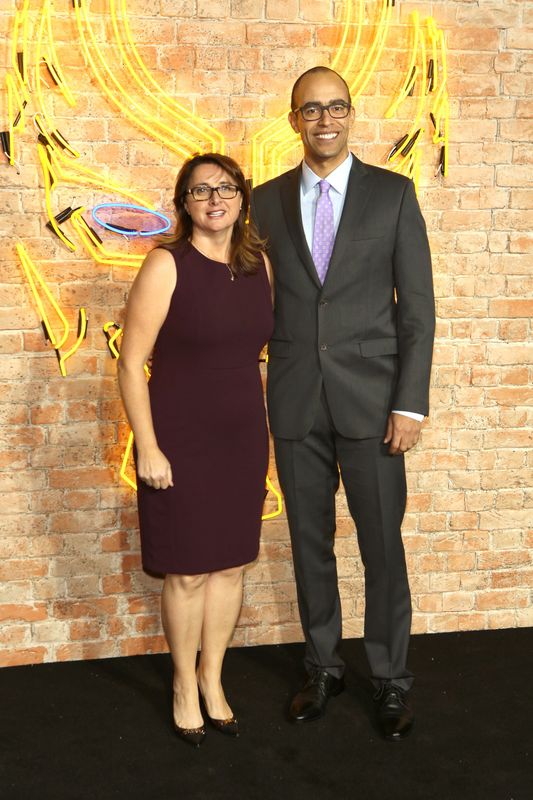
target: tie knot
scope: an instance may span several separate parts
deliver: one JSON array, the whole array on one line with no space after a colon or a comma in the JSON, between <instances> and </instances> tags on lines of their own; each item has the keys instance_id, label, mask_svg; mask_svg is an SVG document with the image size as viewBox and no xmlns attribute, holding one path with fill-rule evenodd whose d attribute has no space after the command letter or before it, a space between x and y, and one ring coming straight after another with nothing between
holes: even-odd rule
<instances>
[{"instance_id":1,"label":"tie knot","mask_svg":"<svg viewBox=\"0 0 533 800\"><path fill-rule=\"evenodd\" d=\"M326 180L321 180L319 183L320 193L323 194L328 192L331 186Z\"/></svg>"}]
</instances>

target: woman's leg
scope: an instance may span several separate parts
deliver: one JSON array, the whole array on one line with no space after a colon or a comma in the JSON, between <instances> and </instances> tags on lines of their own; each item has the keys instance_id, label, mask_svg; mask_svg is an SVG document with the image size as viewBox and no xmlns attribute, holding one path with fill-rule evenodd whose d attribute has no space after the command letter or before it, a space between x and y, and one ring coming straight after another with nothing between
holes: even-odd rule
<instances>
[{"instance_id":1,"label":"woman's leg","mask_svg":"<svg viewBox=\"0 0 533 800\"><path fill-rule=\"evenodd\" d=\"M221 682L221 671L225 652L230 641L239 615L242 603L243 566L209 573L205 593L204 618L201 639L202 643L198 671L198 683L210 717L221 720L231 717L232 711L226 700Z\"/></svg>"},{"instance_id":2,"label":"woman's leg","mask_svg":"<svg viewBox=\"0 0 533 800\"><path fill-rule=\"evenodd\" d=\"M161 613L163 626L172 657L174 668L173 689L174 693L173 706L174 721L180 728L199 728L203 722L199 705L198 688L196 677L196 658L200 643L206 600L206 592L209 576L205 574L199 575L171 575L165 576L161 601Z\"/></svg>"}]
</instances>

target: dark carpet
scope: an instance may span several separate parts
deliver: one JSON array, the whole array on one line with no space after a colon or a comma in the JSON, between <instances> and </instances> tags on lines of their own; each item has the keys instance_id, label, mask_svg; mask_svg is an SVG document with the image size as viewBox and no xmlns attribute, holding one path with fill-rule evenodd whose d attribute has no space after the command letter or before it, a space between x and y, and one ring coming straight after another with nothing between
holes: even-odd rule
<instances>
[{"instance_id":1,"label":"dark carpet","mask_svg":"<svg viewBox=\"0 0 533 800\"><path fill-rule=\"evenodd\" d=\"M529 800L533 799L532 738L533 629L507 630L414 636L410 653L410 667L418 677L411 696L418 720L411 736L400 743L383 742L375 724L362 641L346 640L342 649L347 663L347 691L330 701L325 719L299 727L286 722L285 713L291 694L302 681L302 645L265 646L229 650L223 675L226 691L240 720L241 736L237 741L211 730L198 751L177 739L171 727L170 704L171 665L169 656L161 655L1 669L0 674L0 797L4 800L93 800L150 798L156 800L346 800Z\"/></svg>"}]
</instances>

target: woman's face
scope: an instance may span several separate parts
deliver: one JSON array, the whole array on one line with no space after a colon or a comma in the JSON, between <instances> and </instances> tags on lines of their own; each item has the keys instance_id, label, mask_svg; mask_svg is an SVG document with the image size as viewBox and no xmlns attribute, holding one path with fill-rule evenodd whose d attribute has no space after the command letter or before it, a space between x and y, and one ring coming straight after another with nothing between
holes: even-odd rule
<instances>
[{"instance_id":1,"label":"woman's face","mask_svg":"<svg viewBox=\"0 0 533 800\"><path fill-rule=\"evenodd\" d=\"M231 193L226 187L234 188L236 184L229 174L216 164L199 164L191 174L188 186L189 193L185 195L184 206L191 217L193 228L206 233L213 233L232 228L239 216L242 204L242 194L238 190L235 197L225 199L220 197L217 191L212 191L210 196L210 189L216 187ZM194 189L204 194L205 199L195 200L190 191Z\"/></svg>"}]
</instances>

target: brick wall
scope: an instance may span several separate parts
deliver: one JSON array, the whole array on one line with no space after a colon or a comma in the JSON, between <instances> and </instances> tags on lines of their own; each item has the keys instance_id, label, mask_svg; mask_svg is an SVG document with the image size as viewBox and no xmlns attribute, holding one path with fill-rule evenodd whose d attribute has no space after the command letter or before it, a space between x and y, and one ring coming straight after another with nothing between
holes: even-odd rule
<instances>
[{"instance_id":1,"label":"brick wall","mask_svg":"<svg viewBox=\"0 0 533 800\"><path fill-rule=\"evenodd\" d=\"M526 34L533 21L533 4L522 0L396 1L388 48L357 107L352 149L364 159L379 164L405 123L385 122L383 115L407 57L409 12L431 13L447 33L451 119L449 178L434 179L434 149L426 143L419 192L433 248L438 317L431 413L419 447L408 456L409 504L404 530L413 593L415 633L531 625L531 432L530 349L531 282L531 76ZM123 321L125 299L135 271L130 268L97 265L79 248L72 254L45 227L43 179L38 166L30 103L27 129L16 139L19 171L1 162L0 373L0 486L2 514L0 544L0 665L154 652L164 648L158 616L160 582L141 572L134 493L117 477L127 431L118 396L115 371L101 327L108 320ZM171 94L226 135L229 153L250 170L250 136L286 109L291 81L308 66L330 62L339 41L340 3L312 0L128 0L132 33L149 68ZM158 207L169 208L171 187L181 158L143 132L106 101L84 65L72 9L56 2L52 21L59 59L78 104L71 110L47 78L46 103L62 134L81 152L80 162L141 193ZM234 641L238 645L300 640L286 521L281 517L264 523L260 560L247 572L244 607ZM25 244L72 325L82 304L91 319L86 343L68 363L68 377L60 377L54 353L45 345L36 310L15 253L17 240ZM346 635L361 636L363 606L361 566L344 498L340 495L337 551ZM54 211L70 204L92 206L104 197L96 188L61 181L54 196ZM97 35L110 34L109 2L92 0L90 9ZM9 43L13 26L13 10L0 11L0 33ZM150 244L118 243L109 233L105 245L131 252L144 252ZM377 0L365 3L369 22L375 18ZM30 2L34 31L40 2ZM3 47L3 66L9 67L9 47ZM116 65L118 56L109 45L108 58ZM5 97L0 127L6 128ZM362 53L372 31L366 28Z\"/></svg>"}]
</instances>

